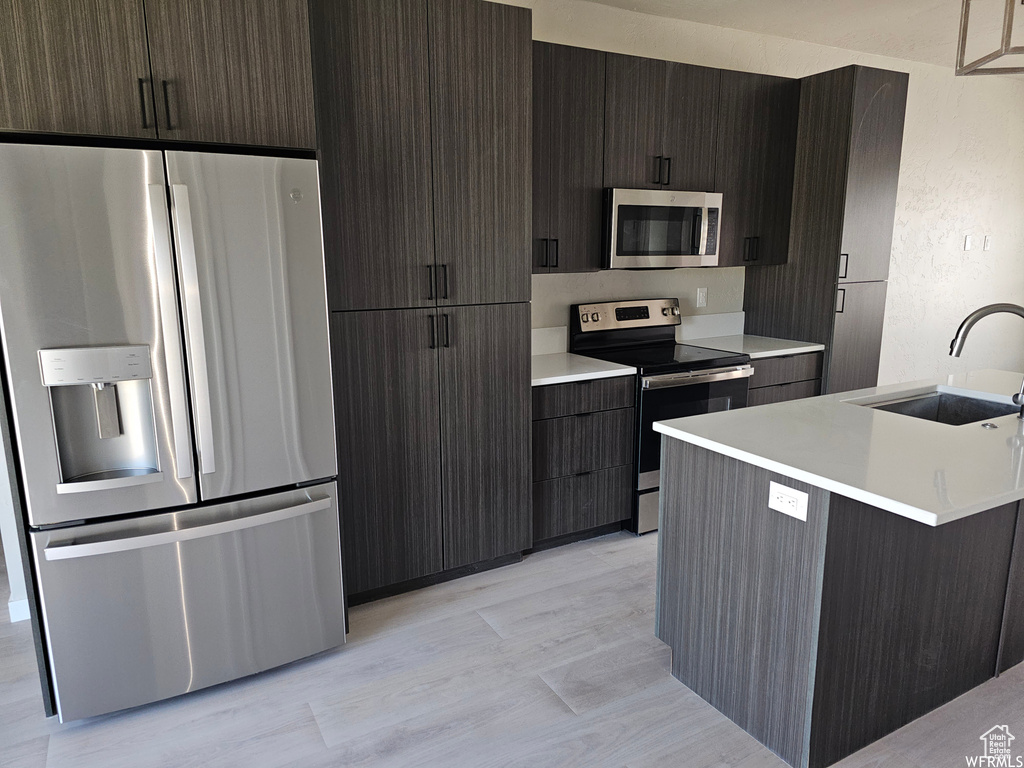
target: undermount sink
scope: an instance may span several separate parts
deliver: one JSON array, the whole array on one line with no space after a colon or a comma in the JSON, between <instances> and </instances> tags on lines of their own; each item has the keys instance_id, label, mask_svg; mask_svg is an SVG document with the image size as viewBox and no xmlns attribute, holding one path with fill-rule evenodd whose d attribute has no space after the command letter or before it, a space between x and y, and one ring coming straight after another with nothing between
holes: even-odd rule
<instances>
[{"instance_id":1,"label":"undermount sink","mask_svg":"<svg viewBox=\"0 0 1024 768\"><path fill-rule=\"evenodd\" d=\"M913 395L870 402L859 402L855 404L949 425L958 426L980 422L1016 413L1020 410L1018 406L996 402L990 400L936 391L930 391Z\"/></svg>"}]
</instances>

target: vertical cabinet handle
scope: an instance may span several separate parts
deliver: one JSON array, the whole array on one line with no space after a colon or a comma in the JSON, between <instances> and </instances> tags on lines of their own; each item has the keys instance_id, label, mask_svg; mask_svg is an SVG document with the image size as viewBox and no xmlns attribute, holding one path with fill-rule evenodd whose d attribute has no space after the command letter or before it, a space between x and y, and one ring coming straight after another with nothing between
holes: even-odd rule
<instances>
[{"instance_id":1,"label":"vertical cabinet handle","mask_svg":"<svg viewBox=\"0 0 1024 768\"><path fill-rule=\"evenodd\" d=\"M670 185L671 183L672 157L665 157L664 160L666 168L665 176L664 185ZM662 175L659 171L659 177Z\"/></svg>"},{"instance_id":2,"label":"vertical cabinet handle","mask_svg":"<svg viewBox=\"0 0 1024 768\"><path fill-rule=\"evenodd\" d=\"M430 318L430 343L429 348L433 350L437 349L437 335L436 318L435 314L431 313Z\"/></svg>"},{"instance_id":3,"label":"vertical cabinet handle","mask_svg":"<svg viewBox=\"0 0 1024 768\"><path fill-rule=\"evenodd\" d=\"M839 279L844 279L848 277L849 254L843 253L840 254L839 269Z\"/></svg>"},{"instance_id":4,"label":"vertical cabinet handle","mask_svg":"<svg viewBox=\"0 0 1024 768\"><path fill-rule=\"evenodd\" d=\"M559 243L558 239L551 239L547 244L550 249L553 245L553 258L547 259L546 257L546 261L549 261L552 268L558 268L559 264Z\"/></svg>"},{"instance_id":5,"label":"vertical cabinet handle","mask_svg":"<svg viewBox=\"0 0 1024 768\"><path fill-rule=\"evenodd\" d=\"M449 297L448 266L447 263L441 265L443 287L442 292L442 299L448 299Z\"/></svg>"},{"instance_id":6,"label":"vertical cabinet handle","mask_svg":"<svg viewBox=\"0 0 1024 768\"><path fill-rule=\"evenodd\" d=\"M540 267L545 268L549 267L548 256L549 238L540 238Z\"/></svg>"},{"instance_id":7,"label":"vertical cabinet handle","mask_svg":"<svg viewBox=\"0 0 1024 768\"><path fill-rule=\"evenodd\" d=\"M446 348L450 348L450 338L449 315L446 313L442 315L443 323L443 339L444 337L443 346Z\"/></svg>"},{"instance_id":8,"label":"vertical cabinet handle","mask_svg":"<svg viewBox=\"0 0 1024 768\"><path fill-rule=\"evenodd\" d=\"M837 289L836 310L835 308L836 313L843 313L845 309L845 289Z\"/></svg>"},{"instance_id":9,"label":"vertical cabinet handle","mask_svg":"<svg viewBox=\"0 0 1024 768\"><path fill-rule=\"evenodd\" d=\"M427 265L428 275L428 300L434 301L436 297L436 284L435 265Z\"/></svg>"},{"instance_id":10,"label":"vertical cabinet handle","mask_svg":"<svg viewBox=\"0 0 1024 768\"><path fill-rule=\"evenodd\" d=\"M755 262L759 260L759 236L752 236L744 239L743 252L743 262Z\"/></svg>"},{"instance_id":11,"label":"vertical cabinet handle","mask_svg":"<svg viewBox=\"0 0 1024 768\"><path fill-rule=\"evenodd\" d=\"M142 117L142 129L148 129L155 126L150 126L147 113L146 96L145 91L148 80L145 78L138 78L138 83L140 106Z\"/></svg>"},{"instance_id":12,"label":"vertical cabinet handle","mask_svg":"<svg viewBox=\"0 0 1024 768\"><path fill-rule=\"evenodd\" d=\"M655 156L655 163L657 172L657 176L652 182L657 185L661 185L662 183L663 156Z\"/></svg>"},{"instance_id":13,"label":"vertical cabinet handle","mask_svg":"<svg viewBox=\"0 0 1024 768\"><path fill-rule=\"evenodd\" d=\"M171 115L169 88L169 81L162 79L161 84L165 113L167 130L175 130L172 120Z\"/></svg>"}]
</instances>

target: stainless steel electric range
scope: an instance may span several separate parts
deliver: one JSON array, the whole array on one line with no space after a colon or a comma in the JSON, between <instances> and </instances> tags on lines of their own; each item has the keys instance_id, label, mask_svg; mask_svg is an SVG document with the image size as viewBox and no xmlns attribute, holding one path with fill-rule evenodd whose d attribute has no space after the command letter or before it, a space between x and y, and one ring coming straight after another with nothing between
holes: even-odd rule
<instances>
[{"instance_id":1,"label":"stainless steel electric range","mask_svg":"<svg viewBox=\"0 0 1024 768\"><path fill-rule=\"evenodd\" d=\"M653 422L746 406L749 378L754 372L748 355L676 343L676 328L681 322L678 299L646 299L575 305L570 308L569 352L634 367L638 369L634 464L635 479L631 531L643 533L658 529L661 436L652 429Z\"/></svg>"}]
</instances>

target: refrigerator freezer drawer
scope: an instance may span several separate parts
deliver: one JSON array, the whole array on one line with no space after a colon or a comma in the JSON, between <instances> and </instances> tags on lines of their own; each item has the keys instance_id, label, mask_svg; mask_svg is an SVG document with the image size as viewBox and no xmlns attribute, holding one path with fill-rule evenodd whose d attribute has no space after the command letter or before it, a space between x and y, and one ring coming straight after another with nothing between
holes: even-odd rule
<instances>
[{"instance_id":1,"label":"refrigerator freezer drawer","mask_svg":"<svg viewBox=\"0 0 1024 768\"><path fill-rule=\"evenodd\" d=\"M41 598L49 659L55 684L58 714L63 722L153 702L285 664L345 643L338 511L334 483L264 497L134 520L31 533Z\"/></svg>"}]
</instances>

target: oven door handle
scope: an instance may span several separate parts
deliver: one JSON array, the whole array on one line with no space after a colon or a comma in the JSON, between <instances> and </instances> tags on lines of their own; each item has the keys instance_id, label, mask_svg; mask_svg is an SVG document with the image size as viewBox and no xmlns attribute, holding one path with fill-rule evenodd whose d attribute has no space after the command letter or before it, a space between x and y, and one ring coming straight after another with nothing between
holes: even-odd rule
<instances>
[{"instance_id":1,"label":"oven door handle","mask_svg":"<svg viewBox=\"0 0 1024 768\"><path fill-rule=\"evenodd\" d=\"M702 384L751 377L755 371L751 365L740 365L706 370L646 377L641 377L641 385L643 390L649 390Z\"/></svg>"}]
</instances>

